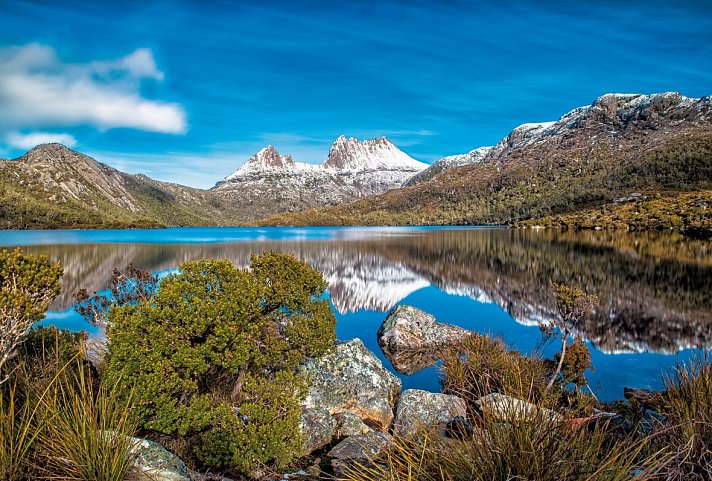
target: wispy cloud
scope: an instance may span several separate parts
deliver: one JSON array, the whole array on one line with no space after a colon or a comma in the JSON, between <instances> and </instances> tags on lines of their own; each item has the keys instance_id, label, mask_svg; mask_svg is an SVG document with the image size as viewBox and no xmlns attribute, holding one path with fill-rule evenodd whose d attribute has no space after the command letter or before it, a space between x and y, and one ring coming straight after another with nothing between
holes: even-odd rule
<instances>
[{"instance_id":1,"label":"wispy cloud","mask_svg":"<svg viewBox=\"0 0 712 481\"><path fill-rule=\"evenodd\" d=\"M61 143L69 147L74 147L77 143L76 139L71 135L67 133L34 132L26 134L22 134L18 132L12 132L5 137L5 141L9 147L25 150L28 150L40 144L47 143Z\"/></svg>"},{"instance_id":2,"label":"wispy cloud","mask_svg":"<svg viewBox=\"0 0 712 481\"><path fill-rule=\"evenodd\" d=\"M187 131L186 113L180 104L147 99L140 92L141 83L143 79L163 80L163 73L157 68L151 50L139 49L119 59L94 61L84 64L63 63L51 47L38 44L28 44L23 46L0 48L0 109L4 113L0 119L0 129L11 131L25 128L62 127L88 125L103 130L120 127L172 134L181 134Z\"/></svg>"}]
</instances>

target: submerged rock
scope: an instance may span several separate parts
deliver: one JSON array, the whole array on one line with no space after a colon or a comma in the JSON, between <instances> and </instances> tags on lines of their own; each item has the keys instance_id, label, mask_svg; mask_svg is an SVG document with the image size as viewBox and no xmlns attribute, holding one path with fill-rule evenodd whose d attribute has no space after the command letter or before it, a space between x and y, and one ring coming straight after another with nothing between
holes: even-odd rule
<instances>
[{"instance_id":1,"label":"submerged rock","mask_svg":"<svg viewBox=\"0 0 712 481\"><path fill-rule=\"evenodd\" d=\"M401 435L413 434L423 429L434 428L443 430L454 418L466 418L466 404L464 400L456 396L413 389L409 389L402 392L398 403L394 425L394 432Z\"/></svg>"},{"instance_id":2,"label":"submerged rock","mask_svg":"<svg viewBox=\"0 0 712 481\"><path fill-rule=\"evenodd\" d=\"M466 330L453 325L436 322L435 317L417 308L406 305L401 305L395 307L384 320L377 334L379 345L388 359L398 371L407 374L412 374L434 363L439 357L439 353L442 349L462 343L471 333Z\"/></svg>"},{"instance_id":3,"label":"submerged rock","mask_svg":"<svg viewBox=\"0 0 712 481\"><path fill-rule=\"evenodd\" d=\"M624 387L624 397L630 402L646 409L656 409L662 397L662 393L660 392L646 389L636 388Z\"/></svg>"},{"instance_id":4,"label":"submerged rock","mask_svg":"<svg viewBox=\"0 0 712 481\"><path fill-rule=\"evenodd\" d=\"M362 423L375 430L386 431L393 420L393 408L401 388L401 381L385 368L377 357L365 347L360 338L336 345L335 351L321 357L307 360L303 368L309 383L308 393L303 405L302 422L302 434L305 441L305 452L308 453L329 443L337 433L339 422L335 416L340 415L342 426L348 424L353 428L353 419L348 416L344 417L342 413L350 413L357 417ZM351 432L349 427L345 427L345 432Z\"/></svg>"},{"instance_id":5,"label":"submerged rock","mask_svg":"<svg viewBox=\"0 0 712 481\"><path fill-rule=\"evenodd\" d=\"M372 432L367 434L351 436L342 441L329 451L328 456L332 458L332 466L337 477L341 476L346 468L351 464L357 464L361 466L366 466L373 460L387 449L393 444L393 439L391 435L381 432Z\"/></svg>"},{"instance_id":6,"label":"submerged rock","mask_svg":"<svg viewBox=\"0 0 712 481\"><path fill-rule=\"evenodd\" d=\"M549 409L539 407L531 403L512 397L498 393L494 393L481 397L475 403L485 416L491 416L498 420L503 422L514 421L525 421L544 420L559 421L563 417L558 413Z\"/></svg>"}]
</instances>

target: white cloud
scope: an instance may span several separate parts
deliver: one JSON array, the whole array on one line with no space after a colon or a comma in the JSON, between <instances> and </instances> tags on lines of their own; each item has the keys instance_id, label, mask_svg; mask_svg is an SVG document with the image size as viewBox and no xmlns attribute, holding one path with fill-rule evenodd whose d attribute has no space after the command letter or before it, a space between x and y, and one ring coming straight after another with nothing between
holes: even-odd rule
<instances>
[{"instance_id":1,"label":"white cloud","mask_svg":"<svg viewBox=\"0 0 712 481\"><path fill-rule=\"evenodd\" d=\"M107 61L94 61L87 64L63 64L51 47L37 44L29 44L24 46L0 48L0 110L4 113L0 118L0 129L8 131L26 128L59 127L89 125L102 130L120 127L172 134L181 134L187 131L186 113L180 104L147 99L142 96L140 90L141 81L145 79L162 80L164 75L157 67L150 49L139 49L121 58Z\"/></svg>"},{"instance_id":2,"label":"white cloud","mask_svg":"<svg viewBox=\"0 0 712 481\"><path fill-rule=\"evenodd\" d=\"M136 79L149 78L161 81L164 79L164 74L157 67L151 49L141 48L119 59L111 61L96 61L89 64L90 68L100 75L107 75L113 73L124 73Z\"/></svg>"},{"instance_id":3,"label":"white cloud","mask_svg":"<svg viewBox=\"0 0 712 481\"><path fill-rule=\"evenodd\" d=\"M22 134L18 132L14 132L7 135L5 139L6 142L9 146L17 149L28 150L40 144L47 143L61 143L69 147L74 147L78 141L71 135L66 133L33 132L28 134Z\"/></svg>"}]
</instances>

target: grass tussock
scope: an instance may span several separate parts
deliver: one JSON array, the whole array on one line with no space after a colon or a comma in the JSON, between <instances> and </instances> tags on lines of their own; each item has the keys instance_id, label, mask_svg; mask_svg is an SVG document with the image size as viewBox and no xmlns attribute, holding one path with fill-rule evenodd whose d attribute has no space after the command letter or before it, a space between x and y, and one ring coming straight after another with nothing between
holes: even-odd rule
<instances>
[{"instance_id":1,"label":"grass tussock","mask_svg":"<svg viewBox=\"0 0 712 481\"><path fill-rule=\"evenodd\" d=\"M550 368L545 361L535 356L524 356L515 351L510 351L502 339L485 336L470 336L460 349L445 353L441 367L442 379L442 392L456 395L466 400L469 406L473 408L477 399L491 393L501 393L524 400L540 403L553 403L553 396L546 389Z\"/></svg>"},{"instance_id":2,"label":"grass tussock","mask_svg":"<svg viewBox=\"0 0 712 481\"><path fill-rule=\"evenodd\" d=\"M19 401L18 396L20 396L17 382L13 382L0 391L0 480L4 481L28 479L25 475L32 470L31 452L39 432L35 427L42 422L38 419L45 411L38 411L37 407L29 403Z\"/></svg>"},{"instance_id":3,"label":"grass tussock","mask_svg":"<svg viewBox=\"0 0 712 481\"><path fill-rule=\"evenodd\" d=\"M51 479L78 481L123 481L134 473L134 444L129 437L137 431L137 421L131 417L131 401L122 401L117 394L101 386L95 391L91 377L85 377L83 370L79 370L78 376L70 382L58 382L53 396L46 399L44 408L54 413L38 440L39 471Z\"/></svg>"},{"instance_id":4,"label":"grass tussock","mask_svg":"<svg viewBox=\"0 0 712 481\"><path fill-rule=\"evenodd\" d=\"M464 440L449 439L433 431L414 438L396 437L393 448L375 463L357 465L347 469L341 479L348 481L380 480L385 481L454 481L458 480L491 481L535 480L540 481L605 481L634 480L638 481L658 479L666 462L665 451L652 452L648 442L638 442L630 436L613 442L608 426L602 425L591 430L584 427L573 428L566 420L552 420L543 413L525 423L514 419L507 420L483 418L475 427L472 437Z\"/></svg>"},{"instance_id":5,"label":"grass tussock","mask_svg":"<svg viewBox=\"0 0 712 481\"><path fill-rule=\"evenodd\" d=\"M126 437L135 433L136 425L130 415L132 408L130 402L120 400L116 394L99 386L83 358L83 354L77 345L71 346L72 337L55 330L34 331L26 342L16 361L10 380L0 386L0 481L120 481L128 479L140 480L133 470L134 463L132 439Z\"/></svg>"},{"instance_id":6,"label":"grass tussock","mask_svg":"<svg viewBox=\"0 0 712 481\"><path fill-rule=\"evenodd\" d=\"M664 431L663 442L669 446L673 454L667 478L672 481L685 480L712 480L712 354L704 351L687 363L680 364L672 375L665 377L666 390L659 397L659 411L664 416L667 426Z\"/></svg>"},{"instance_id":7,"label":"grass tussock","mask_svg":"<svg viewBox=\"0 0 712 481\"><path fill-rule=\"evenodd\" d=\"M593 397L569 391L562 384L547 390L544 386L552 367L545 360L525 357L507 349L502 340L475 336L456 353L451 353L443 362L443 391L464 397L470 408L471 432L452 438L434 430L416 436L396 437L392 447L370 463L351 465L340 478L346 481L413 481L498 480L577 481L614 480L700 481L712 479L712 355L708 352L701 353L688 363L682 364L665 379L666 390L652 397L652 413L648 414L635 405L626 405L617 416L592 414L603 408ZM494 411L483 408L476 400L491 393L500 393L533 403L525 418L513 403L508 409Z\"/></svg>"}]
</instances>

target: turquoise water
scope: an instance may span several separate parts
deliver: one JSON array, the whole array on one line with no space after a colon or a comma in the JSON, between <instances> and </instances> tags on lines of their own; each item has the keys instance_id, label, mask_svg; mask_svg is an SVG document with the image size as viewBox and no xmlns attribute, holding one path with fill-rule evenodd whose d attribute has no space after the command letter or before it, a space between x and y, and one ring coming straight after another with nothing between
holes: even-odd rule
<instances>
[{"instance_id":1,"label":"turquoise water","mask_svg":"<svg viewBox=\"0 0 712 481\"><path fill-rule=\"evenodd\" d=\"M273 249L295 253L322 272L330 285L330 298L337 317L337 336L343 340L358 337L392 369L376 342L376 332L390 309L399 304L409 304L434 314L439 320L484 333L502 336L513 348L530 353L541 339L538 323L554 317L553 299L549 287L552 281L579 285L601 297L596 317L578 332L590 345L595 370L588 375L591 386L604 399L621 398L623 386L660 388L662 372L691 357L693 349L712 346L712 269L709 242L687 240L671 234L587 233L561 233L479 228L378 228L183 228L156 230L66 231L0 231L0 247L22 246L29 252L48 255L64 264L63 291L42 323L75 330L85 329L96 336L96 329L86 324L72 309L72 294L81 288L100 290L105 286L114 267L122 269L130 263L154 272L168 273L187 260L204 257L227 258L241 266L248 265L250 254ZM439 389L437 366L409 375L399 374L406 388ZM546 354L555 352L555 346L550 346Z\"/></svg>"}]
</instances>

